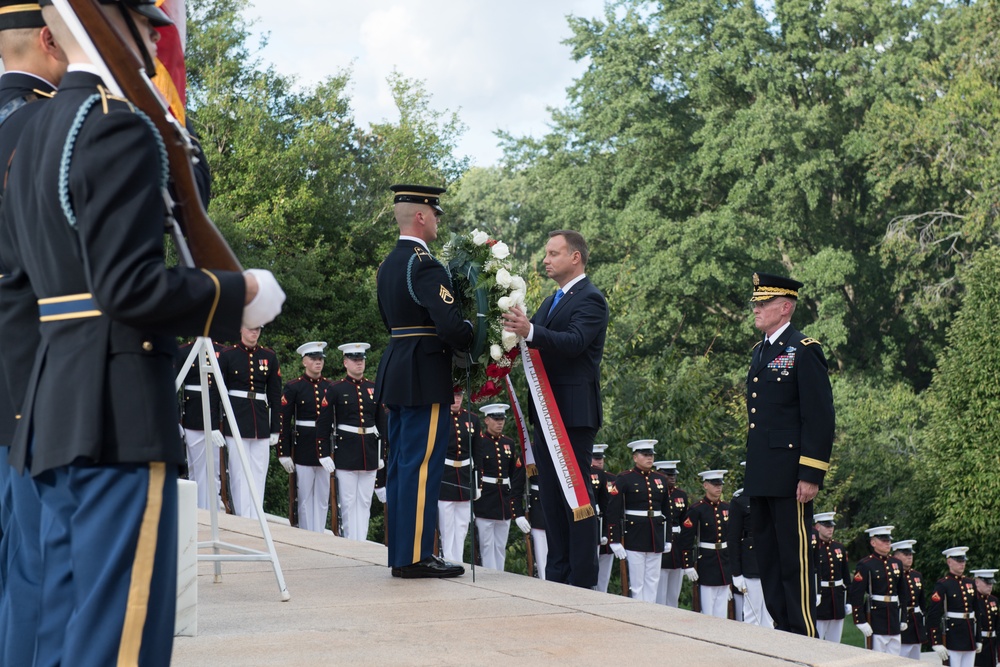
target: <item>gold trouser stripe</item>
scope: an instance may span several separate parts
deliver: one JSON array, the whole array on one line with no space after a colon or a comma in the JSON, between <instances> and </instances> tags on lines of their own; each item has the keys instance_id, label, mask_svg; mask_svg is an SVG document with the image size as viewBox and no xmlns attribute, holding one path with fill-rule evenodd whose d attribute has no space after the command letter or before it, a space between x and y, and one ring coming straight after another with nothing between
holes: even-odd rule
<instances>
[{"instance_id":1,"label":"gold trouser stripe","mask_svg":"<svg viewBox=\"0 0 1000 667\"><path fill-rule=\"evenodd\" d=\"M830 463L813 458L800 455L799 464L819 469L824 471L828 471L830 467Z\"/></svg>"},{"instance_id":2,"label":"gold trouser stripe","mask_svg":"<svg viewBox=\"0 0 1000 667\"><path fill-rule=\"evenodd\" d=\"M422 535L424 527L423 520L426 501L426 488L429 464L429 460L433 451L436 439L436 434L440 409L440 404L432 404L430 420L424 458L420 467L418 483L412 563L416 563L421 560L421 549Z\"/></svg>"},{"instance_id":3,"label":"gold trouser stripe","mask_svg":"<svg viewBox=\"0 0 1000 667\"><path fill-rule=\"evenodd\" d=\"M797 515L798 547L800 586L801 595L800 599L802 614L805 625L806 636L816 637L817 633L812 615L812 594L810 585L811 581L808 559L808 551L810 544L809 536L804 524L804 510L805 504L796 501Z\"/></svg>"},{"instance_id":4,"label":"gold trouser stripe","mask_svg":"<svg viewBox=\"0 0 1000 667\"><path fill-rule=\"evenodd\" d=\"M204 273L210 277L214 284L215 288L215 295L205 326L203 337L209 337L209 333L220 298L221 292L221 286L217 276L211 272L205 269L201 269Z\"/></svg>"},{"instance_id":5,"label":"gold trouser stripe","mask_svg":"<svg viewBox=\"0 0 1000 667\"><path fill-rule=\"evenodd\" d=\"M146 505L141 524L132 571L125 616L118 654L117 667L136 667L138 663L144 628L148 611L150 592L150 584L152 579L158 536L159 524L163 508L163 495L165 480L165 462L150 462L149 467L149 483L147 491Z\"/></svg>"}]
</instances>

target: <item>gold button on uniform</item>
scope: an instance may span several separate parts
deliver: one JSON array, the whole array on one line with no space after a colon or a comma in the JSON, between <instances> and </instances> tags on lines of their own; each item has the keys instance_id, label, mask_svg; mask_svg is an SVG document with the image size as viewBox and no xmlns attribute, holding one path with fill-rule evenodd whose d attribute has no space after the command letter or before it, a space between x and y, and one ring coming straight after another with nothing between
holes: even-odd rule
<instances>
[{"instance_id":1,"label":"gold button on uniform","mask_svg":"<svg viewBox=\"0 0 1000 667\"><path fill-rule=\"evenodd\" d=\"M749 427L752 429L756 428L754 423L750 423Z\"/></svg>"},{"instance_id":2,"label":"gold button on uniform","mask_svg":"<svg viewBox=\"0 0 1000 667\"><path fill-rule=\"evenodd\" d=\"M144 341L142 344L142 349L147 352L149 352L153 350L153 344L149 341Z\"/></svg>"}]
</instances>

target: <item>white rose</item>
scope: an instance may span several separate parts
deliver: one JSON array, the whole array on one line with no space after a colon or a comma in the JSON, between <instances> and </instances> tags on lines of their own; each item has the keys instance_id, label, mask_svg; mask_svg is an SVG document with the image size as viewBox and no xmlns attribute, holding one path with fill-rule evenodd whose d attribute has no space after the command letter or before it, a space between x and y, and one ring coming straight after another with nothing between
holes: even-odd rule
<instances>
[{"instance_id":1,"label":"white rose","mask_svg":"<svg viewBox=\"0 0 1000 667\"><path fill-rule=\"evenodd\" d=\"M518 275L513 275L511 278L510 287L513 290L525 292L526 290L526 283L522 277Z\"/></svg>"},{"instance_id":2,"label":"white rose","mask_svg":"<svg viewBox=\"0 0 1000 667\"><path fill-rule=\"evenodd\" d=\"M492 359L496 361L502 359L504 354L503 350L500 345L494 344L490 346L490 355Z\"/></svg>"},{"instance_id":3,"label":"white rose","mask_svg":"<svg viewBox=\"0 0 1000 667\"><path fill-rule=\"evenodd\" d=\"M515 304L509 296L505 296L498 299L497 304L498 307L501 311L506 312Z\"/></svg>"},{"instance_id":4,"label":"white rose","mask_svg":"<svg viewBox=\"0 0 1000 667\"><path fill-rule=\"evenodd\" d=\"M500 268L497 272L495 277L497 284L505 288L512 287L512 277L508 270L504 268Z\"/></svg>"},{"instance_id":5,"label":"white rose","mask_svg":"<svg viewBox=\"0 0 1000 667\"><path fill-rule=\"evenodd\" d=\"M476 229L471 234L473 243L478 246L484 245L489 238L488 234L486 232Z\"/></svg>"},{"instance_id":6,"label":"white rose","mask_svg":"<svg viewBox=\"0 0 1000 667\"><path fill-rule=\"evenodd\" d=\"M509 297L511 302L511 306L519 306L523 311L525 308L525 301L526 295L524 291L518 290L514 290Z\"/></svg>"},{"instance_id":7,"label":"white rose","mask_svg":"<svg viewBox=\"0 0 1000 667\"><path fill-rule=\"evenodd\" d=\"M505 243L501 242L497 242L491 249L492 255L498 259L503 259L509 256L510 252L508 247Z\"/></svg>"},{"instance_id":8,"label":"white rose","mask_svg":"<svg viewBox=\"0 0 1000 667\"><path fill-rule=\"evenodd\" d=\"M505 330L501 332L501 342L504 349L508 351L517 345L519 341L519 337L516 333Z\"/></svg>"}]
</instances>

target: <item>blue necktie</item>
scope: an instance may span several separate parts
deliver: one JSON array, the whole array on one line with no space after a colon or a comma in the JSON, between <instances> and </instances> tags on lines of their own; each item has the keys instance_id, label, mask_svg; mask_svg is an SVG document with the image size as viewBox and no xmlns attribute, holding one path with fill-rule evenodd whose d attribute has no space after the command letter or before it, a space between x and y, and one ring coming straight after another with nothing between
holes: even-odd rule
<instances>
[{"instance_id":1,"label":"blue necktie","mask_svg":"<svg viewBox=\"0 0 1000 667\"><path fill-rule=\"evenodd\" d=\"M552 303L548 312L549 317L550 316L561 299L563 297L564 293L562 289L558 289L554 296Z\"/></svg>"}]
</instances>

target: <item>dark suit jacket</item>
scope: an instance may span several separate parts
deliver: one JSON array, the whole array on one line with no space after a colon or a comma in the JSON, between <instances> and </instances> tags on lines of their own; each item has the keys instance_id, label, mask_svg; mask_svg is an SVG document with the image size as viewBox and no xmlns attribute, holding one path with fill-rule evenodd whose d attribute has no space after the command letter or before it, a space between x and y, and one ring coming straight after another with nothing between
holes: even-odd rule
<instances>
[{"instance_id":1,"label":"dark suit jacket","mask_svg":"<svg viewBox=\"0 0 1000 667\"><path fill-rule=\"evenodd\" d=\"M226 339L237 335L246 291L241 273L165 267L163 240L165 213L161 191L162 157L150 126L124 102L100 97L98 77L84 72L69 72L63 80L58 97L44 104L20 138L0 218L0 262L17 272L21 302L89 293L99 315L42 322L38 327L41 337L10 459L19 471L25 466L29 439L33 435L31 474L83 460L103 464L160 461L180 464L184 457L178 434L173 365L177 336L209 335ZM60 174L66 137L80 118L64 189L60 191ZM61 202L66 202L76 224L71 224ZM0 340L13 333L0 329Z\"/></svg>"},{"instance_id":2,"label":"dark suit jacket","mask_svg":"<svg viewBox=\"0 0 1000 667\"><path fill-rule=\"evenodd\" d=\"M600 380L603 351L609 317L607 304L602 294L585 276L563 296L552 313L548 313L554 294L547 297L531 319L534 326L534 333L529 346L539 350L542 362L551 383L555 399L565 426L599 428L603 422Z\"/></svg>"},{"instance_id":3,"label":"dark suit jacket","mask_svg":"<svg viewBox=\"0 0 1000 667\"><path fill-rule=\"evenodd\" d=\"M799 479L822 485L831 455L834 432L834 408L827 364L820 343L789 326L760 359L756 346L747 378L748 425L745 492L748 497L794 497Z\"/></svg>"},{"instance_id":4,"label":"dark suit jacket","mask_svg":"<svg viewBox=\"0 0 1000 667\"><path fill-rule=\"evenodd\" d=\"M391 335L390 342L381 359L375 382L375 401L390 406L419 406L440 403L449 404L453 401L452 366L452 350L468 351L472 338L472 326L463 319L447 270L416 241L399 239L396 246L379 267L377 278L378 305L383 322ZM392 335L392 329L408 328L406 335Z\"/></svg>"}]
</instances>

